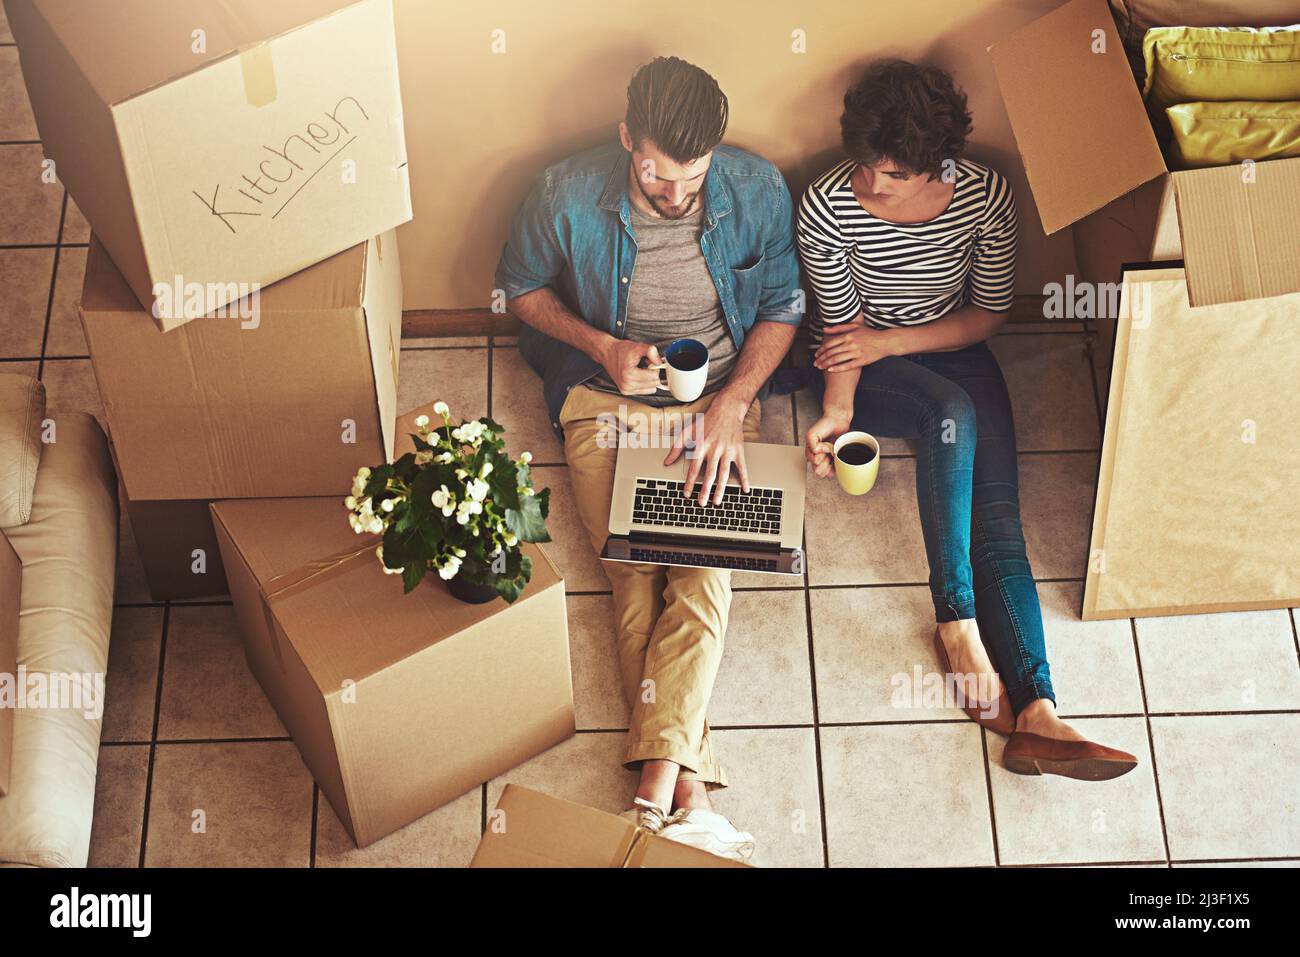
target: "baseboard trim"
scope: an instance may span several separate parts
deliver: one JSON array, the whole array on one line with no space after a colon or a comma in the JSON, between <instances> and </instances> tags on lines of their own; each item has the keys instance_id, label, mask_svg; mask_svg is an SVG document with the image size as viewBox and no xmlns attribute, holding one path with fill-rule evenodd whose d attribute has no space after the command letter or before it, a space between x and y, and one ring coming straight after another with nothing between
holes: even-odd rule
<instances>
[{"instance_id":1,"label":"baseboard trim","mask_svg":"<svg viewBox=\"0 0 1300 957\"><path fill-rule=\"evenodd\" d=\"M511 314L498 314L487 308L468 308L464 309L424 309L403 311L402 338L441 338L496 335L503 336L518 335L520 321ZM1039 295L1016 296L1009 317L1009 322L1043 322L1043 296Z\"/></svg>"}]
</instances>

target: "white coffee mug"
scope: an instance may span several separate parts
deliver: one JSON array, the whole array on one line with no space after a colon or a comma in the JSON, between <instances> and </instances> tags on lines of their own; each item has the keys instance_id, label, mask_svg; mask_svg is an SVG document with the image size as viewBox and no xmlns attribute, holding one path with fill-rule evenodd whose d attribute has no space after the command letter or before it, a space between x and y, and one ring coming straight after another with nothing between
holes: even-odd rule
<instances>
[{"instance_id":1,"label":"white coffee mug","mask_svg":"<svg viewBox=\"0 0 1300 957\"><path fill-rule=\"evenodd\" d=\"M663 349L662 355L665 365L666 384L661 383L658 389L670 391L674 398L683 403L694 401L701 396L708 378L709 358L707 347L697 340L688 338L675 339Z\"/></svg>"}]
</instances>

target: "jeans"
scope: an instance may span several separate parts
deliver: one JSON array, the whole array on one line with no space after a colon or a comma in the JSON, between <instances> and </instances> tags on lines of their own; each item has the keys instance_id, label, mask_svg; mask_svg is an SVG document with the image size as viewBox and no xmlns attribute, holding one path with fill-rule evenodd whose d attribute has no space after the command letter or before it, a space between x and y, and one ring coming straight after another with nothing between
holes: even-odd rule
<instances>
[{"instance_id":1,"label":"jeans","mask_svg":"<svg viewBox=\"0 0 1300 957\"><path fill-rule=\"evenodd\" d=\"M984 342L958 350L887 357L862 368L854 400L853 428L879 437L914 438L918 443L916 478L918 505L930 572L929 584L938 622L976 618L986 647L1017 713L1038 697L1055 700L1046 656L1041 610L1027 555L1020 517L1016 442L1009 396L998 362ZM825 394L822 374L813 369L812 383L820 399Z\"/></svg>"}]
</instances>

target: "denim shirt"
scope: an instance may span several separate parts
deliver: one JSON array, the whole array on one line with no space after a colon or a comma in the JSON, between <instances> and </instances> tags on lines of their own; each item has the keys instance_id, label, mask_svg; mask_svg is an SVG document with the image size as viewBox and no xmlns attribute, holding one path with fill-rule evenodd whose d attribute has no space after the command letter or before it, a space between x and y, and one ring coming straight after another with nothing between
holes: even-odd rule
<instances>
[{"instance_id":1,"label":"denim shirt","mask_svg":"<svg viewBox=\"0 0 1300 957\"><path fill-rule=\"evenodd\" d=\"M630 155L619 142L582 152L545 169L515 215L495 273L495 285L509 300L548 285L576 316L618 338L625 338L629 284L633 278L637 248L628 193ZM738 352L755 321L774 321L797 326L801 320L803 300L793 234L793 208L789 190L780 172L769 162L742 149L721 145L715 148L703 185L704 221L700 248L719 296L723 315ZM560 434L559 413L570 390L598 373L601 365L583 352L525 325L518 340L521 354L543 380L543 392L552 427Z\"/></svg>"}]
</instances>

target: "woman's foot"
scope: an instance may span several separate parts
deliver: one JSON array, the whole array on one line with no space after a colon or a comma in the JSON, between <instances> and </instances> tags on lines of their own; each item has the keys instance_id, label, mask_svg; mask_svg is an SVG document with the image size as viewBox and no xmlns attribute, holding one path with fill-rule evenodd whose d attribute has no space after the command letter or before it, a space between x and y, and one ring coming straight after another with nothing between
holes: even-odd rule
<instances>
[{"instance_id":1,"label":"woman's foot","mask_svg":"<svg viewBox=\"0 0 1300 957\"><path fill-rule=\"evenodd\" d=\"M1057 715L1053 702L1046 698L1039 698L1030 703L1016 718L1015 731L1032 733L1042 737L1060 740L1085 741L1086 737L1061 720Z\"/></svg>"},{"instance_id":2,"label":"woman's foot","mask_svg":"<svg viewBox=\"0 0 1300 957\"><path fill-rule=\"evenodd\" d=\"M954 675L958 702L973 720L1003 735L1010 734L1014 727L1015 717L1001 679L982 642L975 618L938 623L936 631L936 648L941 664L949 674Z\"/></svg>"},{"instance_id":3,"label":"woman's foot","mask_svg":"<svg viewBox=\"0 0 1300 957\"><path fill-rule=\"evenodd\" d=\"M1108 780L1127 773L1137 766L1137 758L1129 753L1092 742L1057 717L1054 705L1050 699L1036 699L1017 716L1015 729L1004 750L1003 761L1008 770L1024 775L1056 774L1080 780Z\"/></svg>"}]
</instances>

